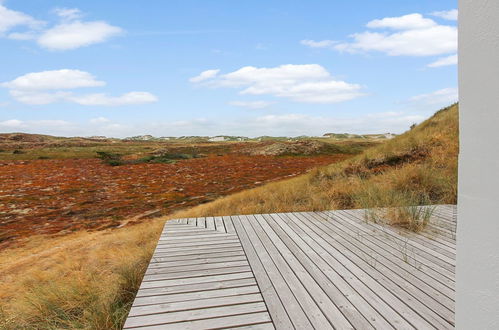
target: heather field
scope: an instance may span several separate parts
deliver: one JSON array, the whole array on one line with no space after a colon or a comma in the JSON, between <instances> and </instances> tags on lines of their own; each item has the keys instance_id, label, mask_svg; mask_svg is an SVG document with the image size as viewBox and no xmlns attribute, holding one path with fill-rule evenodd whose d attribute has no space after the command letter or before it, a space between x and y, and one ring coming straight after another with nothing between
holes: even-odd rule
<instances>
[{"instance_id":1,"label":"heather field","mask_svg":"<svg viewBox=\"0 0 499 330\"><path fill-rule=\"evenodd\" d=\"M348 149L344 144L337 149L331 144L318 144L314 142L266 143L223 143L219 144L165 143L150 142L134 143L63 140L54 143L54 138L22 135L15 135L3 140L4 150L0 155L4 159L0 161L0 249L16 244L33 235L61 235L83 230L98 230L121 227L212 201L220 197L275 181L305 173L315 167L338 162L367 147L369 143L352 143ZM109 164L109 159L98 159L98 150L107 150L105 155L120 159L120 164ZM327 148L312 148L318 146Z\"/></svg>"}]
</instances>

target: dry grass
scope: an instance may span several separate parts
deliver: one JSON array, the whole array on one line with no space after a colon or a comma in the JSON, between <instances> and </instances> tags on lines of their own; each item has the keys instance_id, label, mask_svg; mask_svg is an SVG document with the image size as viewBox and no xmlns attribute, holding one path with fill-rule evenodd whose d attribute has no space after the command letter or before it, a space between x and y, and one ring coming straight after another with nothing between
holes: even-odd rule
<instances>
[{"instance_id":1,"label":"dry grass","mask_svg":"<svg viewBox=\"0 0 499 330\"><path fill-rule=\"evenodd\" d=\"M346 161L313 171L305 175L242 192L174 214L168 218L279 212L356 208L382 208L392 223L417 231L423 228L428 218L426 213L419 213L414 205L446 203L456 203L457 195L458 117L457 104L440 111L433 117L406 133L383 144L367 150L360 155ZM33 238L22 248L6 250L0 253L0 328L15 329L49 329L64 328L117 329L121 326L158 238L163 221L158 220L143 224L104 232L80 233L60 238Z\"/></svg>"},{"instance_id":2,"label":"dry grass","mask_svg":"<svg viewBox=\"0 0 499 330\"><path fill-rule=\"evenodd\" d=\"M0 285L0 329L58 329L62 328L103 329L120 329L135 295L158 238L162 225L161 220L150 223L138 225L111 231L87 233L83 232L61 238L47 238L39 237L33 238L25 247L5 250L0 255L0 276L1 280Z\"/></svg>"},{"instance_id":3,"label":"dry grass","mask_svg":"<svg viewBox=\"0 0 499 330\"><path fill-rule=\"evenodd\" d=\"M449 203L456 203L457 197L458 118L458 108L457 104L438 112L431 118L406 133L383 144L367 150L352 159L313 171L308 174L289 180L274 183L228 196L208 204L198 206L191 209L175 213L169 218L177 218L241 214L325 210L332 209L398 207L406 207L414 205ZM399 214L393 222L400 223L403 217Z\"/></svg>"}]
</instances>

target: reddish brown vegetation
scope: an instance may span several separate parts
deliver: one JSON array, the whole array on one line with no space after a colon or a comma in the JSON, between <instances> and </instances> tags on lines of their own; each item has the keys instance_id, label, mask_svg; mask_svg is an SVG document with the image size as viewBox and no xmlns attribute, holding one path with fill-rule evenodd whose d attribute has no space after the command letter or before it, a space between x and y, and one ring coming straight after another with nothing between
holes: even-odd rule
<instances>
[{"instance_id":1,"label":"reddish brown vegetation","mask_svg":"<svg viewBox=\"0 0 499 330\"><path fill-rule=\"evenodd\" d=\"M13 161L3 161L0 165L0 247L11 245L15 240L35 234L62 234L83 229L100 229L120 226L130 222L137 222L149 216L163 215L179 209L211 201L218 197L263 184L267 182L304 173L313 167L327 164L344 159L347 155L329 155L302 157L247 156L233 154L179 161L173 164L139 164L119 166L109 166L96 159L68 159Z\"/></svg>"}]
</instances>

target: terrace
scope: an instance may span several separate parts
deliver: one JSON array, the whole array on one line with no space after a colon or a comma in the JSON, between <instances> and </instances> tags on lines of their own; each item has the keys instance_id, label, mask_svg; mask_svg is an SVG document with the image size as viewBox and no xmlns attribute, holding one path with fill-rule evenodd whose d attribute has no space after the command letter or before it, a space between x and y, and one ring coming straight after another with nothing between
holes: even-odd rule
<instances>
[{"instance_id":1,"label":"terrace","mask_svg":"<svg viewBox=\"0 0 499 330\"><path fill-rule=\"evenodd\" d=\"M395 328L454 329L455 253L456 205L438 205L434 210L430 222L422 232L414 233L407 230L365 221L364 210L347 210L179 219L167 222L138 292L124 328L171 329L251 328L260 329Z\"/></svg>"}]
</instances>

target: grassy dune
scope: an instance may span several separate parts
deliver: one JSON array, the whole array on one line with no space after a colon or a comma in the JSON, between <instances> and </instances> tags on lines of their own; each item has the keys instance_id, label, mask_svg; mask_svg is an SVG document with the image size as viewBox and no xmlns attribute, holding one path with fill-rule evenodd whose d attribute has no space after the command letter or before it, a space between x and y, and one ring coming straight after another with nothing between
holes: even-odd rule
<instances>
[{"instance_id":1,"label":"grassy dune","mask_svg":"<svg viewBox=\"0 0 499 330\"><path fill-rule=\"evenodd\" d=\"M152 220L148 223L107 231L88 233L82 232L59 238L34 237L24 248L10 249L0 252L0 328L15 329L31 328L44 329L67 328L117 329L121 326L150 257L160 232L163 220ZM233 195L174 214L168 218L293 211L400 206L435 203L455 203L457 196L458 116L457 104L436 113L433 117L404 134L341 163L318 169L308 174L289 180L274 183ZM393 214L393 222L403 221L403 214Z\"/></svg>"},{"instance_id":2,"label":"grassy dune","mask_svg":"<svg viewBox=\"0 0 499 330\"><path fill-rule=\"evenodd\" d=\"M457 197L458 118L458 105L456 104L437 112L434 116L407 132L378 146L369 149L355 157L340 163L317 169L311 173L289 180L274 183L228 196L208 204L202 205L174 214L176 218L222 215L302 211L334 209L365 208L446 203L456 203Z\"/></svg>"},{"instance_id":3,"label":"grassy dune","mask_svg":"<svg viewBox=\"0 0 499 330\"><path fill-rule=\"evenodd\" d=\"M0 255L0 329L120 329L135 295L162 229L163 221L150 222L112 231L90 232L82 232L58 238L33 237L25 247L3 250Z\"/></svg>"}]
</instances>

